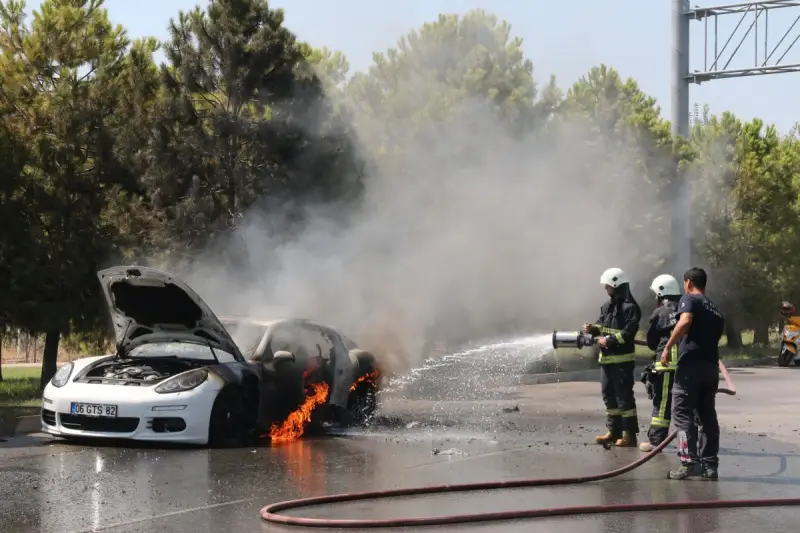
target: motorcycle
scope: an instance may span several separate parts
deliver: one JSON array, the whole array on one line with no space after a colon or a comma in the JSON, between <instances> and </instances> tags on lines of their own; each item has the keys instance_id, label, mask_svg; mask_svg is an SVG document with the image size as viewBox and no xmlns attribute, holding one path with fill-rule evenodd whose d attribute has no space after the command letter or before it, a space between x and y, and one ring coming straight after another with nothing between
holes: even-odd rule
<instances>
[{"instance_id":1,"label":"motorcycle","mask_svg":"<svg viewBox=\"0 0 800 533\"><path fill-rule=\"evenodd\" d=\"M786 318L781 335L781 341L778 359L778 365L782 367L787 367L793 364L800 367L800 358L797 353L798 343L798 339L800 336L800 316L795 314L796 309L794 305L788 302L783 302L781 306L780 313Z\"/></svg>"}]
</instances>

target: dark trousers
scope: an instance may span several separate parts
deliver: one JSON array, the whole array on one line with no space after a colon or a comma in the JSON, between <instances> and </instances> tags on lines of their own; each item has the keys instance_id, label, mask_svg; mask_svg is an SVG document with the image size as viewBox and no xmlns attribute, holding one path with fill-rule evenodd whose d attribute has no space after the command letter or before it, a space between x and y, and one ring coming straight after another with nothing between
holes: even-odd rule
<instances>
[{"instance_id":1,"label":"dark trousers","mask_svg":"<svg viewBox=\"0 0 800 533\"><path fill-rule=\"evenodd\" d=\"M621 435L623 431L639 432L637 412L634 394L634 377L635 361L621 363L607 364L601 364L601 388L603 400L606 408L607 422L606 426L613 435Z\"/></svg>"},{"instance_id":2,"label":"dark trousers","mask_svg":"<svg viewBox=\"0 0 800 533\"><path fill-rule=\"evenodd\" d=\"M718 458L720 430L715 405L716 394L719 384L718 364L714 362L700 361L679 362L675 374L675 383L673 388L672 411L673 422L678 432L678 453L683 463L693 463L699 460L710 465L717 465ZM701 448L698 456L698 437L701 437Z\"/></svg>"},{"instance_id":3,"label":"dark trousers","mask_svg":"<svg viewBox=\"0 0 800 533\"><path fill-rule=\"evenodd\" d=\"M669 433L669 428L671 419L672 405L672 392L674 380L674 371L663 371L649 374L649 379L652 387L653 397L653 407L650 425L648 432L648 441L655 447L665 440Z\"/></svg>"}]
</instances>

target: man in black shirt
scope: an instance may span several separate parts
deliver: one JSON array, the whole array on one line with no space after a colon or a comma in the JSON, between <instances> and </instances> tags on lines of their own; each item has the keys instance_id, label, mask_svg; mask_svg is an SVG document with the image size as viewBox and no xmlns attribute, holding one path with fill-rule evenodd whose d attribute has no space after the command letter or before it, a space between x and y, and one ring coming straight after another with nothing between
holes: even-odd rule
<instances>
[{"instance_id":1,"label":"man in black shirt","mask_svg":"<svg viewBox=\"0 0 800 533\"><path fill-rule=\"evenodd\" d=\"M678 346L678 361L674 378L672 413L672 420L678 432L678 449L681 465L678 469L669 472L669 478L680 480L696 476L714 480L718 477L719 426L715 406L715 397L719 382L718 368L719 360L718 344L724 330L724 317L714 303L705 296L707 276L702 268L692 267L684 275L684 295L679 302L677 311L678 321L661 355L661 362L663 366L669 362L670 350L677 342ZM695 410L702 426L704 442L699 458L697 449L698 429L693 423Z\"/></svg>"}]
</instances>

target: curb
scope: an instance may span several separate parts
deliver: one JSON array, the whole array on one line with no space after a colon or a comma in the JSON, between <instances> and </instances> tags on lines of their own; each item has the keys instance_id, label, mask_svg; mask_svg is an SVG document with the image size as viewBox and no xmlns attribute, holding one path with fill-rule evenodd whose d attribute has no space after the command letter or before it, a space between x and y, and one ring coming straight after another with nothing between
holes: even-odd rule
<instances>
[{"instance_id":1,"label":"curb","mask_svg":"<svg viewBox=\"0 0 800 533\"><path fill-rule=\"evenodd\" d=\"M17 418L17 423L14 436L32 433L38 433L41 429L40 415L33 415L31 416L22 416Z\"/></svg>"},{"instance_id":2,"label":"curb","mask_svg":"<svg viewBox=\"0 0 800 533\"><path fill-rule=\"evenodd\" d=\"M599 381L599 368L574 371L537 374L523 374L520 379L520 384L525 385L554 384L553 383L576 381ZM775 362L773 358L759 358L757 359L745 359L721 360L726 368L743 368L766 365L774 366ZM636 365L634 373L641 373L644 369L646 365Z\"/></svg>"},{"instance_id":3,"label":"curb","mask_svg":"<svg viewBox=\"0 0 800 533\"><path fill-rule=\"evenodd\" d=\"M6 419L5 423L0 424L0 437L12 437L34 433L38 433L41 429L40 415L25 415L21 416L17 416L11 419Z\"/></svg>"}]
</instances>

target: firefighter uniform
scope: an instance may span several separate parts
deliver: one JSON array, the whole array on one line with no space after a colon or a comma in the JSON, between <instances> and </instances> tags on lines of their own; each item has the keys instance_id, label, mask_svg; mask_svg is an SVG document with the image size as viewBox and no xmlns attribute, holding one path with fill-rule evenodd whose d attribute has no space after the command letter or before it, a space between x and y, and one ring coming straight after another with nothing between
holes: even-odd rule
<instances>
[{"instance_id":1,"label":"firefighter uniform","mask_svg":"<svg viewBox=\"0 0 800 533\"><path fill-rule=\"evenodd\" d=\"M636 446L639 430L636 404L633 390L634 386L635 351L634 338L638 330L641 317L641 310L631 294L627 277L620 269L613 268L606 271L601 277L601 283L607 287L610 299L603 304L596 324L584 326L592 335L605 337L606 346L600 348L599 361L601 369L601 391L606 410L608 433L596 438L597 443L627 447Z\"/></svg>"},{"instance_id":2,"label":"firefighter uniform","mask_svg":"<svg viewBox=\"0 0 800 533\"><path fill-rule=\"evenodd\" d=\"M663 299L650 317L647 335L647 343L649 348L654 351L654 363L646 368L643 378L649 397L653 402L653 409L648 434L648 441L640 444L639 448L643 451L650 451L661 443L667 437L671 421L672 391L674 380L674 372L677 366L678 354L677 346L673 346L670 351L670 358L667 366L661 365L660 356L667 342L676 323L677 300L681 295L663 295Z\"/></svg>"}]
</instances>

